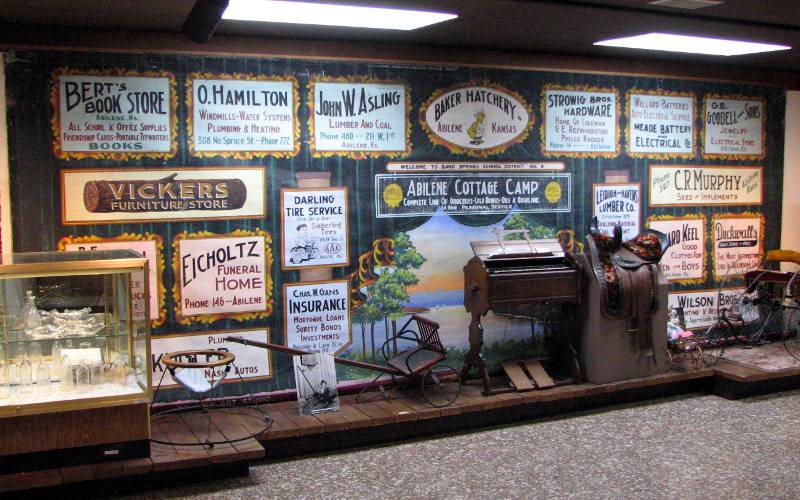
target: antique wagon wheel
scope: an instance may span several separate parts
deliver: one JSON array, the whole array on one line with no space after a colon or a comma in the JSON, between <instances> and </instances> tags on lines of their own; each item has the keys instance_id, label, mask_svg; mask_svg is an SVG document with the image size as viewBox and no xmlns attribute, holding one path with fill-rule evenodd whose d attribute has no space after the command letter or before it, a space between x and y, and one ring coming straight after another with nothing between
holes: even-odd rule
<instances>
[{"instance_id":1,"label":"antique wagon wheel","mask_svg":"<svg viewBox=\"0 0 800 500\"><path fill-rule=\"evenodd\" d=\"M703 367L703 349L698 345L694 345L690 352L693 368L697 370Z\"/></svg>"},{"instance_id":2,"label":"antique wagon wheel","mask_svg":"<svg viewBox=\"0 0 800 500\"><path fill-rule=\"evenodd\" d=\"M733 327L730 322L725 319L724 315L714 323L705 333L701 350L703 363L708 367L716 365L722 357L727 346L735 342L736 336Z\"/></svg>"},{"instance_id":3,"label":"antique wagon wheel","mask_svg":"<svg viewBox=\"0 0 800 500\"><path fill-rule=\"evenodd\" d=\"M426 371L421 381L421 388L423 396L428 403L435 407L444 407L453 403L459 397L461 390L461 381L457 369L445 364L437 364Z\"/></svg>"}]
</instances>

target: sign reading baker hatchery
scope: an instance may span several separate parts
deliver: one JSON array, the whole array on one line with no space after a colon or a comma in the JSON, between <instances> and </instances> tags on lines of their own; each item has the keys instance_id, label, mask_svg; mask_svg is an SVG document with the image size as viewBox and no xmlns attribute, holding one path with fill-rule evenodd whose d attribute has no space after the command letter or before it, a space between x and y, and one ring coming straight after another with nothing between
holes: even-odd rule
<instances>
[{"instance_id":1,"label":"sign reading baker hatchery","mask_svg":"<svg viewBox=\"0 0 800 500\"><path fill-rule=\"evenodd\" d=\"M337 78L315 77L308 84L309 107L311 116L309 122L311 142L310 149L313 156L328 156L337 154L357 159L368 157L409 155L411 149L410 135L411 127L407 118L410 107L410 93L407 86L402 83L367 79L360 77Z\"/></svg>"},{"instance_id":2,"label":"sign reading baker hatchery","mask_svg":"<svg viewBox=\"0 0 800 500\"><path fill-rule=\"evenodd\" d=\"M265 169L261 167L191 167L173 168L75 169L61 170L62 224L67 225L138 222L164 220L223 219L262 218L266 216L265 181Z\"/></svg>"},{"instance_id":3,"label":"sign reading baker hatchery","mask_svg":"<svg viewBox=\"0 0 800 500\"><path fill-rule=\"evenodd\" d=\"M670 245L659 262L659 267L668 280L684 284L704 283L707 277L706 226L706 217L701 214L691 214L683 216L675 216L665 215L648 217L647 226L668 235Z\"/></svg>"},{"instance_id":4,"label":"sign reading baker hatchery","mask_svg":"<svg viewBox=\"0 0 800 500\"><path fill-rule=\"evenodd\" d=\"M763 200L763 168L755 166L657 165L651 166L649 172L649 206L657 206L760 205Z\"/></svg>"},{"instance_id":5,"label":"sign reading baker hatchery","mask_svg":"<svg viewBox=\"0 0 800 500\"><path fill-rule=\"evenodd\" d=\"M711 94L703 96L703 158L742 160L760 160L765 157L766 139L766 116L764 99L739 96L720 96Z\"/></svg>"},{"instance_id":6,"label":"sign reading baker hatchery","mask_svg":"<svg viewBox=\"0 0 800 500\"><path fill-rule=\"evenodd\" d=\"M352 343L350 312L350 290L349 281L332 281L289 284L284 285L285 338L287 347L314 352L323 352L335 355L340 353Z\"/></svg>"},{"instance_id":7,"label":"sign reading baker hatchery","mask_svg":"<svg viewBox=\"0 0 800 500\"><path fill-rule=\"evenodd\" d=\"M681 157L690 159L695 153L695 125L696 118L695 95L691 93L660 91L649 91L634 89L627 93L628 124L627 129L627 148L629 156L664 159Z\"/></svg>"},{"instance_id":8,"label":"sign reading baker hatchery","mask_svg":"<svg viewBox=\"0 0 800 500\"><path fill-rule=\"evenodd\" d=\"M297 114L299 104L298 83L294 77L282 77L262 75L228 74L220 75L193 73L187 77L186 88L190 119L188 123L188 146L192 155L201 157L220 156L230 156L243 159L269 155L286 157L296 155L300 148L300 129Z\"/></svg>"},{"instance_id":9,"label":"sign reading baker hatchery","mask_svg":"<svg viewBox=\"0 0 800 500\"><path fill-rule=\"evenodd\" d=\"M438 90L426 100L419 110L419 121L432 142L443 146L453 153L465 153L473 156L484 157L505 151L512 145L523 142L527 137L535 119L532 109L522 96L497 84L489 82L472 82L450 88Z\"/></svg>"},{"instance_id":10,"label":"sign reading baker hatchery","mask_svg":"<svg viewBox=\"0 0 800 500\"><path fill-rule=\"evenodd\" d=\"M615 157L619 155L619 128L618 123L620 112L619 91L611 88L600 88L581 86L564 86L549 84L543 87L541 104L543 123L541 128L542 144L542 151L545 156L590 157Z\"/></svg>"},{"instance_id":11,"label":"sign reading baker hatchery","mask_svg":"<svg viewBox=\"0 0 800 500\"><path fill-rule=\"evenodd\" d=\"M741 214L715 214L712 218L710 230L711 234L713 253L713 271L715 280L722 280L737 277L758 267L762 259L765 221L763 214L749 213Z\"/></svg>"},{"instance_id":12,"label":"sign reading baker hatchery","mask_svg":"<svg viewBox=\"0 0 800 500\"><path fill-rule=\"evenodd\" d=\"M122 160L132 157L170 158L177 153L177 98L175 77L169 72L141 72L120 70L84 71L61 68L54 72L51 90L51 100L55 113L52 121L54 154L60 159L107 158Z\"/></svg>"},{"instance_id":13,"label":"sign reading baker hatchery","mask_svg":"<svg viewBox=\"0 0 800 500\"><path fill-rule=\"evenodd\" d=\"M209 323L227 317L240 320L266 317L271 313L273 304L271 270L273 260L270 246L272 242L269 234L257 229L253 231L239 230L223 235L205 232L191 234L181 233L176 236L173 243L173 271L175 278L173 291L175 295L176 315L182 324L197 321Z\"/></svg>"}]
</instances>

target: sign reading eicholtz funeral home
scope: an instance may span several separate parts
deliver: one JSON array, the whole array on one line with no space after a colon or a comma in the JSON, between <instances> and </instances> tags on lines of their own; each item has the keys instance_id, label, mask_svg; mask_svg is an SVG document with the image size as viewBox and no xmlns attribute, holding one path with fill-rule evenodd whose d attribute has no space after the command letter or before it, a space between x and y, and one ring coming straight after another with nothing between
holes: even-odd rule
<instances>
[{"instance_id":1,"label":"sign reading eicholtz funeral home","mask_svg":"<svg viewBox=\"0 0 800 500\"><path fill-rule=\"evenodd\" d=\"M123 223L137 221L250 218L266 217L265 183L265 171L263 167L229 167L224 169L201 167L178 167L151 169L73 169L61 171L62 207L62 223L66 225L105 223Z\"/></svg>"}]
</instances>

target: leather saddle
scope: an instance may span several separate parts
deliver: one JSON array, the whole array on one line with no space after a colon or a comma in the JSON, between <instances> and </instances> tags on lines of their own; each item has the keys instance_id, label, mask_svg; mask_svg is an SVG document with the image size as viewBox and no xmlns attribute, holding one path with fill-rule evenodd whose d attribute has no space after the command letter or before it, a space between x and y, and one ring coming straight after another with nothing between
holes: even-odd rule
<instances>
[{"instance_id":1,"label":"leather saddle","mask_svg":"<svg viewBox=\"0 0 800 500\"><path fill-rule=\"evenodd\" d=\"M622 242L622 226L615 225L613 236L606 235L597 229L597 219L593 216L587 241L588 250L594 273L601 289L601 307L604 314L612 318L628 318L630 326L628 331L632 333L639 331L644 321L654 314L658 307L658 263L669 245L668 237L664 233L651 229L646 229L630 240Z\"/></svg>"}]
</instances>

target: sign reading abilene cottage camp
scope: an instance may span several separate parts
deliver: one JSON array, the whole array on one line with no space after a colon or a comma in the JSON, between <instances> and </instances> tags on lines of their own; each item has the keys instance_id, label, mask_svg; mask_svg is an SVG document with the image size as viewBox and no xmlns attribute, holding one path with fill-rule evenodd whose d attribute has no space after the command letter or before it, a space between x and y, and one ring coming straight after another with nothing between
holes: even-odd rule
<instances>
[{"instance_id":1,"label":"sign reading abilene cottage camp","mask_svg":"<svg viewBox=\"0 0 800 500\"><path fill-rule=\"evenodd\" d=\"M296 349L315 352L323 352L335 355L341 352L352 343L350 312L350 282L346 280L291 284L284 284L285 337L287 346Z\"/></svg>"},{"instance_id":2,"label":"sign reading abilene cottage camp","mask_svg":"<svg viewBox=\"0 0 800 500\"><path fill-rule=\"evenodd\" d=\"M766 131L765 126L766 120L765 103L763 98L752 98L736 96L720 96L711 94L703 96L703 158L740 159L748 159L759 160L764 158L765 154Z\"/></svg>"},{"instance_id":3,"label":"sign reading abilene cottage camp","mask_svg":"<svg viewBox=\"0 0 800 500\"><path fill-rule=\"evenodd\" d=\"M69 69L61 69L54 72L51 93L51 100L57 116L53 122L54 152L56 156L63 159L92 157L122 159L139 156L163 158L174 156L177 151L176 133L177 129L175 77L167 72L140 72L119 70L96 71L87 73Z\"/></svg>"},{"instance_id":4,"label":"sign reading abilene cottage camp","mask_svg":"<svg viewBox=\"0 0 800 500\"><path fill-rule=\"evenodd\" d=\"M656 206L759 205L763 203L763 168L755 166L667 165L651 165L649 172L649 206Z\"/></svg>"},{"instance_id":5,"label":"sign reading abilene cottage camp","mask_svg":"<svg viewBox=\"0 0 800 500\"><path fill-rule=\"evenodd\" d=\"M628 124L627 133L627 148L629 156L657 158L693 157L695 152L695 129L694 125L696 116L694 93L685 93L661 91L646 91L634 89L627 93Z\"/></svg>"},{"instance_id":6,"label":"sign reading abilene cottage camp","mask_svg":"<svg viewBox=\"0 0 800 500\"><path fill-rule=\"evenodd\" d=\"M615 157L619 155L619 132L618 121L620 113L619 91L615 89L578 86L563 86L548 84L543 87L541 104L543 117L542 132L542 151L545 156L602 157Z\"/></svg>"},{"instance_id":7,"label":"sign reading abilene cottage camp","mask_svg":"<svg viewBox=\"0 0 800 500\"><path fill-rule=\"evenodd\" d=\"M484 157L505 151L512 145L523 142L527 137L535 119L532 109L521 95L497 84L489 82L472 82L462 85L438 90L431 95L420 108L419 121L432 143L444 146L452 153L464 153L474 156Z\"/></svg>"},{"instance_id":8,"label":"sign reading abilene cottage camp","mask_svg":"<svg viewBox=\"0 0 800 500\"><path fill-rule=\"evenodd\" d=\"M299 124L297 120L297 111L299 104L297 80L293 77L278 77L235 74L217 75L194 73L187 76L186 91L189 98L188 146L193 156L232 156L245 159L270 154L276 156L290 156L299 152Z\"/></svg>"},{"instance_id":9,"label":"sign reading abilene cottage camp","mask_svg":"<svg viewBox=\"0 0 800 500\"><path fill-rule=\"evenodd\" d=\"M410 153L410 123L407 118L410 105L410 95L407 86L402 83L364 79L359 77L341 78L315 77L308 84L309 106L311 117L309 123L311 140L310 147L313 156L325 156L336 154L358 158L369 156L397 156Z\"/></svg>"},{"instance_id":10,"label":"sign reading abilene cottage camp","mask_svg":"<svg viewBox=\"0 0 800 500\"><path fill-rule=\"evenodd\" d=\"M686 284L701 283L706 281L707 272L706 231L706 216L701 214L690 214L685 216L674 216L666 215L649 217L647 223L648 227L668 235L670 245L659 262L659 266L665 277L670 281Z\"/></svg>"}]
</instances>

